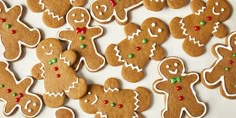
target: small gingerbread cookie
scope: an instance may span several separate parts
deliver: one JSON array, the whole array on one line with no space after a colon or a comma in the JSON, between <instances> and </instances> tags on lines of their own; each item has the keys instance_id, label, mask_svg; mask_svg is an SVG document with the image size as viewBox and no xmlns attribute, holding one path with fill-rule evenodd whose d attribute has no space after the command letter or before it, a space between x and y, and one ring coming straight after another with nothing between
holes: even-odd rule
<instances>
[{"instance_id":1,"label":"small gingerbread cookie","mask_svg":"<svg viewBox=\"0 0 236 118\"><path fill-rule=\"evenodd\" d=\"M3 57L8 61L14 61L19 59L22 54L22 46L31 47L31 48L36 46L39 42L41 38L41 36L39 30L34 28L30 28L22 22L21 23L20 19L22 15L22 9L23 9L21 5L16 5L12 7L9 9L3 1L0 1L0 19L1 27L0 29L1 41L4 47L4 52Z\"/></svg>"},{"instance_id":2,"label":"small gingerbread cookie","mask_svg":"<svg viewBox=\"0 0 236 118\"><path fill-rule=\"evenodd\" d=\"M96 114L94 118L143 118L140 112L147 110L150 106L152 99L151 93L148 89L141 87L139 87L134 90L125 89L121 89L119 80L115 78L110 78L105 81L105 82L104 86L93 84L88 86L88 94L81 98L80 101L80 105L83 110L84 111L91 114Z\"/></svg>"},{"instance_id":3,"label":"small gingerbread cookie","mask_svg":"<svg viewBox=\"0 0 236 118\"><path fill-rule=\"evenodd\" d=\"M170 8L177 9L182 7L188 4L189 0L177 0L179 1L171 0L143 0L143 3L146 8L152 11L159 11L165 8L165 6L169 6Z\"/></svg>"},{"instance_id":4,"label":"small gingerbread cookie","mask_svg":"<svg viewBox=\"0 0 236 118\"><path fill-rule=\"evenodd\" d=\"M97 52L96 46L94 43L95 39L103 34L103 30L101 27L97 26L93 27L89 27L89 25L91 18L89 13L85 8L79 7L75 7L68 12L67 17L67 22L71 25L71 29L66 29L59 32L59 38L68 42L69 44L67 48L77 52L80 57L79 59L78 57L78 63L75 70L78 70L82 62L84 62L86 66L89 71L97 71L103 67L104 67L105 63L105 59L102 55Z\"/></svg>"},{"instance_id":5,"label":"small gingerbread cookie","mask_svg":"<svg viewBox=\"0 0 236 118\"><path fill-rule=\"evenodd\" d=\"M27 4L30 9L34 12L43 12L44 10L43 17L43 21L48 27L55 28L59 27L65 24L65 17L70 8L74 7L72 6L78 6L76 7L82 6L88 1L86 0L27 0Z\"/></svg>"},{"instance_id":6,"label":"small gingerbread cookie","mask_svg":"<svg viewBox=\"0 0 236 118\"><path fill-rule=\"evenodd\" d=\"M128 13L130 10L135 8L141 5L142 4L142 0L94 0L94 1L91 5L90 9L91 13L91 16L97 21L101 23L108 23L114 20L115 19L118 23L123 25L127 23L128 21Z\"/></svg>"},{"instance_id":7,"label":"small gingerbread cookie","mask_svg":"<svg viewBox=\"0 0 236 118\"><path fill-rule=\"evenodd\" d=\"M184 113L185 113L190 117L203 117L206 113L206 109L207 111L206 105L202 102L200 102L194 89L194 85L200 80L199 75L196 73L185 73L185 67L183 62L181 59L174 57L170 57L165 59L160 63L158 70L162 78L154 82L153 87L154 91L158 93L165 94L165 109L163 109L162 114L162 118L172 118L174 117L179 118L183 117Z\"/></svg>"},{"instance_id":8,"label":"small gingerbread cookie","mask_svg":"<svg viewBox=\"0 0 236 118\"><path fill-rule=\"evenodd\" d=\"M60 109L59 107L55 113L55 118L75 118L75 114L73 110L71 108L65 107L60 107Z\"/></svg>"},{"instance_id":9,"label":"small gingerbread cookie","mask_svg":"<svg viewBox=\"0 0 236 118\"><path fill-rule=\"evenodd\" d=\"M150 59L157 60L162 60L165 56L165 52L163 48L161 46L162 43L166 41L169 35L169 32L168 27L164 22L157 18L152 17L147 19L142 23L141 28L139 25L132 23L128 23L125 27L124 29L127 36L126 38L117 45L113 44L109 45L109 46L106 50L105 54L108 64L115 66L123 65L122 70L122 74L123 78L130 82L136 82L141 80L144 76L144 67L146 66Z\"/></svg>"},{"instance_id":10,"label":"small gingerbread cookie","mask_svg":"<svg viewBox=\"0 0 236 118\"><path fill-rule=\"evenodd\" d=\"M215 45L212 49L213 54L217 57L217 59L211 67L202 71L202 83L209 88L214 88L220 86L220 91L222 95L228 98L232 99L236 99L236 74L235 76L236 69L234 69L236 60L236 32L233 32L227 37L226 42L227 42L226 45L220 45L222 44Z\"/></svg>"},{"instance_id":11,"label":"small gingerbread cookie","mask_svg":"<svg viewBox=\"0 0 236 118\"><path fill-rule=\"evenodd\" d=\"M203 0L192 0L191 2L191 6L192 10L194 13L183 18L176 17L171 21L169 25L171 33L174 37L180 39L185 38L184 42L182 46L185 52L189 55L194 57L202 55L205 51L205 46L210 40L212 36L213 35L219 38L221 38L225 37L228 33L228 28L222 23L225 21L231 16L232 9L231 6L227 0L208 0L206 4Z\"/></svg>"},{"instance_id":12,"label":"small gingerbread cookie","mask_svg":"<svg viewBox=\"0 0 236 118\"><path fill-rule=\"evenodd\" d=\"M62 45L59 40L53 38L49 38L44 40L40 42L36 49L36 52L37 56L41 62L33 67L32 70L32 74L34 78L39 79L44 79L44 84L46 92L45 92L43 96L44 102L48 107L58 107L63 105L65 100L65 95L66 95L70 98L74 99L78 99L84 95L87 91L87 85L85 80L81 78L78 77L76 72L75 72L71 66L76 60L76 54L72 50L68 50L62 53L62 49L63 49Z\"/></svg>"},{"instance_id":13,"label":"small gingerbread cookie","mask_svg":"<svg viewBox=\"0 0 236 118\"><path fill-rule=\"evenodd\" d=\"M6 62L0 61L0 74L1 72L0 81L0 101L2 101L4 102L4 106L3 110L4 114L8 116L12 115L17 108L19 108L20 112L26 117L35 117L41 110L43 104L41 98L35 94L29 92L29 90L31 87L33 83L33 79L30 77L25 78L20 81L17 81L14 74L9 69L9 64Z\"/></svg>"}]
</instances>

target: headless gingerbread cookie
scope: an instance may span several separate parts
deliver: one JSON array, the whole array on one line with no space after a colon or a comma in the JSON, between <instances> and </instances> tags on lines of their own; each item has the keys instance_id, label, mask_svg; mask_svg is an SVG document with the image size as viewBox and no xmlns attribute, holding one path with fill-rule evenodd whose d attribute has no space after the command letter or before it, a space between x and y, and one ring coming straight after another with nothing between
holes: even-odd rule
<instances>
[{"instance_id":1,"label":"headless gingerbread cookie","mask_svg":"<svg viewBox=\"0 0 236 118\"><path fill-rule=\"evenodd\" d=\"M104 86L93 84L88 86L88 94L86 95L80 99L80 105L83 110L88 113L95 114L95 118L142 118L142 116L140 112L147 110L150 106L151 100L151 95L150 91L145 88L141 87L136 88L135 90L121 89L120 88L120 84L118 79L112 78L108 78L110 79L107 79L104 85Z\"/></svg>"},{"instance_id":2,"label":"headless gingerbread cookie","mask_svg":"<svg viewBox=\"0 0 236 118\"><path fill-rule=\"evenodd\" d=\"M206 111L206 105L202 102L199 101L194 90L193 86L198 82L199 82L199 75L196 73L185 73L185 69L183 61L181 59L174 57L170 57L165 59L160 63L159 68L159 72L162 78L154 82L153 87L154 90L158 93L164 94L166 95L165 104L166 104L165 108L162 113L162 117L165 118L179 118L183 117L183 113L186 113L188 116L193 117L202 117L205 115Z\"/></svg>"},{"instance_id":3,"label":"headless gingerbread cookie","mask_svg":"<svg viewBox=\"0 0 236 118\"><path fill-rule=\"evenodd\" d=\"M71 66L76 60L76 55L73 51L69 50L66 51L62 53L62 46L59 40L52 38L51 38L41 41L36 50L37 56L40 60L42 62L38 64L33 67L32 72L33 77L37 79L44 79L44 84L46 92L45 92L43 96L45 104L50 107L58 107L64 104L65 99L65 95L66 95L70 98L74 99L78 99L84 95L86 93L87 89L86 81L83 79L78 77L76 73Z\"/></svg>"},{"instance_id":4,"label":"headless gingerbread cookie","mask_svg":"<svg viewBox=\"0 0 236 118\"><path fill-rule=\"evenodd\" d=\"M144 67L146 66L150 59L156 60L160 60L164 58L165 57L165 53L164 49L160 46L163 42L165 42L169 35L169 31L168 28L165 23L160 20L156 18L148 18L143 22L141 28L139 25L132 23L127 24L124 29L127 36L127 38L126 38L117 45L113 44L109 45L107 49L106 50L105 54L108 64L115 66L123 65L122 70L122 74L123 78L130 82L136 82L141 80L144 76Z\"/></svg>"},{"instance_id":5,"label":"headless gingerbread cookie","mask_svg":"<svg viewBox=\"0 0 236 118\"><path fill-rule=\"evenodd\" d=\"M165 8L165 6L169 5L168 6L175 9L180 8L186 5L188 5L186 4L190 1L188 0L177 0L179 1L173 0L143 0L143 3L146 8L152 11L159 11Z\"/></svg>"},{"instance_id":6,"label":"headless gingerbread cookie","mask_svg":"<svg viewBox=\"0 0 236 118\"><path fill-rule=\"evenodd\" d=\"M219 38L221 38L225 37L228 33L228 28L222 23L225 21L230 17L231 13L232 10L230 5L227 0L208 0L207 5L204 1L200 0L192 0L191 3L191 7L194 14L189 15L182 19L182 18L177 17L173 19L170 23L170 30L172 35L176 38L185 38L185 40L183 44L183 48L185 52L189 55L194 57L202 55L205 51L205 46L209 41L213 35Z\"/></svg>"},{"instance_id":7,"label":"headless gingerbread cookie","mask_svg":"<svg viewBox=\"0 0 236 118\"><path fill-rule=\"evenodd\" d=\"M20 18L22 14L22 9L23 9L21 5L17 5L9 9L8 9L3 1L0 1L0 17L1 15L0 22L1 27L0 30L1 40L3 44L4 48L4 53L3 55L6 60L10 61L14 61L20 58L22 51L21 47L22 45L28 47L35 47L39 42L41 38L40 33L38 29L31 29L24 24L20 21Z\"/></svg>"},{"instance_id":8,"label":"headless gingerbread cookie","mask_svg":"<svg viewBox=\"0 0 236 118\"><path fill-rule=\"evenodd\" d=\"M6 62L0 62L0 71L1 75L0 80L0 100L4 102L4 106L3 110L4 114L8 116L13 114L16 109L18 108L25 117L35 117L41 110L42 104L43 104L39 96L36 95L29 92L29 90L31 87L33 83L33 79L29 77L24 79L20 81L17 81L14 75L9 69L9 64Z\"/></svg>"},{"instance_id":9,"label":"headless gingerbread cookie","mask_svg":"<svg viewBox=\"0 0 236 118\"><path fill-rule=\"evenodd\" d=\"M97 27L89 27L90 19L90 15L88 11L84 8L80 7L75 7L77 8L74 8L69 11L67 16L68 22L72 27L70 30L66 29L59 32L59 38L68 42L69 43L68 48L69 49L76 51L80 57L78 61L78 64L76 64L76 70L78 70L81 64L81 62L84 62L86 66L89 71L97 71L103 67L104 67L105 63L105 59L102 55L97 52L96 46L94 43L94 39L102 35L103 31L104 30L100 27L96 26Z\"/></svg>"}]
</instances>

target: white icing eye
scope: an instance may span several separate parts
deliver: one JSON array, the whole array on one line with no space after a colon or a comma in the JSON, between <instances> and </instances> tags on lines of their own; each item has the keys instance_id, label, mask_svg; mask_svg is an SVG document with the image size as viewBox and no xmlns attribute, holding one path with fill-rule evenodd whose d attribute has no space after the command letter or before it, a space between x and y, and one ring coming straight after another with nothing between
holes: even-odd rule
<instances>
[{"instance_id":1,"label":"white icing eye","mask_svg":"<svg viewBox=\"0 0 236 118\"><path fill-rule=\"evenodd\" d=\"M32 109L28 109L28 112L32 112Z\"/></svg>"},{"instance_id":2,"label":"white icing eye","mask_svg":"<svg viewBox=\"0 0 236 118\"><path fill-rule=\"evenodd\" d=\"M174 66L177 67L178 65L178 63L174 63Z\"/></svg>"},{"instance_id":3,"label":"white icing eye","mask_svg":"<svg viewBox=\"0 0 236 118\"><path fill-rule=\"evenodd\" d=\"M83 102L88 103L88 100L87 99Z\"/></svg>"},{"instance_id":4,"label":"white icing eye","mask_svg":"<svg viewBox=\"0 0 236 118\"><path fill-rule=\"evenodd\" d=\"M99 15L103 15L103 13L101 12L99 12Z\"/></svg>"},{"instance_id":5,"label":"white icing eye","mask_svg":"<svg viewBox=\"0 0 236 118\"><path fill-rule=\"evenodd\" d=\"M86 15L82 14L81 13L81 17L84 17Z\"/></svg>"},{"instance_id":6,"label":"white icing eye","mask_svg":"<svg viewBox=\"0 0 236 118\"><path fill-rule=\"evenodd\" d=\"M224 12L225 9L223 8L221 8L221 12Z\"/></svg>"},{"instance_id":7,"label":"white icing eye","mask_svg":"<svg viewBox=\"0 0 236 118\"><path fill-rule=\"evenodd\" d=\"M89 95L91 95L91 92L88 92Z\"/></svg>"},{"instance_id":8,"label":"white icing eye","mask_svg":"<svg viewBox=\"0 0 236 118\"><path fill-rule=\"evenodd\" d=\"M33 106L36 106L38 104L34 103L33 102Z\"/></svg>"},{"instance_id":9,"label":"white icing eye","mask_svg":"<svg viewBox=\"0 0 236 118\"><path fill-rule=\"evenodd\" d=\"M99 9L99 6L96 6L96 9Z\"/></svg>"},{"instance_id":10,"label":"white icing eye","mask_svg":"<svg viewBox=\"0 0 236 118\"><path fill-rule=\"evenodd\" d=\"M163 31L161 28L158 28L158 31L159 33Z\"/></svg>"},{"instance_id":11,"label":"white icing eye","mask_svg":"<svg viewBox=\"0 0 236 118\"><path fill-rule=\"evenodd\" d=\"M54 45L50 43L50 47L52 47Z\"/></svg>"},{"instance_id":12,"label":"white icing eye","mask_svg":"<svg viewBox=\"0 0 236 118\"><path fill-rule=\"evenodd\" d=\"M154 27L156 26L156 23L152 23L151 26Z\"/></svg>"},{"instance_id":13,"label":"white icing eye","mask_svg":"<svg viewBox=\"0 0 236 118\"><path fill-rule=\"evenodd\" d=\"M1 9L0 7L0 11L1 13Z\"/></svg>"},{"instance_id":14,"label":"white icing eye","mask_svg":"<svg viewBox=\"0 0 236 118\"><path fill-rule=\"evenodd\" d=\"M45 49L45 46L42 46L42 49Z\"/></svg>"},{"instance_id":15,"label":"white icing eye","mask_svg":"<svg viewBox=\"0 0 236 118\"><path fill-rule=\"evenodd\" d=\"M218 6L220 4L217 2L215 2L215 5Z\"/></svg>"},{"instance_id":16,"label":"white icing eye","mask_svg":"<svg viewBox=\"0 0 236 118\"><path fill-rule=\"evenodd\" d=\"M171 67L168 65L166 65L166 68L169 69Z\"/></svg>"},{"instance_id":17,"label":"white icing eye","mask_svg":"<svg viewBox=\"0 0 236 118\"><path fill-rule=\"evenodd\" d=\"M72 14L73 17L77 16L75 15L77 14Z\"/></svg>"}]
</instances>

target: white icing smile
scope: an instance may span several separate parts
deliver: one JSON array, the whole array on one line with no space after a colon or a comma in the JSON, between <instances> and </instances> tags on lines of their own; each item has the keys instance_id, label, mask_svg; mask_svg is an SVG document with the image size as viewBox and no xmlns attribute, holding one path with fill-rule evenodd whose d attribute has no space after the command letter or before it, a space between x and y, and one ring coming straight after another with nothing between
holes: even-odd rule
<instances>
[{"instance_id":1,"label":"white icing smile","mask_svg":"<svg viewBox=\"0 0 236 118\"><path fill-rule=\"evenodd\" d=\"M173 70L175 71L169 70L170 75L171 74L177 74L178 70L178 69Z\"/></svg>"},{"instance_id":2,"label":"white icing smile","mask_svg":"<svg viewBox=\"0 0 236 118\"><path fill-rule=\"evenodd\" d=\"M212 13L215 15L220 15L220 12L216 12L215 9L215 7L212 8ZM221 12L224 12L225 9L223 8L221 8ZM214 4L217 6L220 4L217 2Z\"/></svg>"},{"instance_id":3,"label":"white icing smile","mask_svg":"<svg viewBox=\"0 0 236 118\"><path fill-rule=\"evenodd\" d=\"M107 11L107 6L105 5L101 5L100 7L103 8L103 12L99 12L99 15L103 15L103 13ZM99 9L99 6L96 6L97 11Z\"/></svg>"},{"instance_id":4,"label":"white icing smile","mask_svg":"<svg viewBox=\"0 0 236 118\"><path fill-rule=\"evenodd\" d=\"M31 111L33 110L28 108L29 104L33 101L29 100L28 100L25 105L24 109L28 110L28 112L33 112Z\"/></svg>"},{"instance_id":5,"label":"white icing smile","mask_svg":"<svg viewBox=\"0 0 236 118\"><path fill-rule=\"evenodd\" d=\"M92 105L96 104L98 100L98 97L95 93L95 100L90 104Z\"/></svg>"},{"instance_id":6,"label":"white icing smile","mask_svg":"<svg viewBox=\"0 0 236 118\"><path fill-rule=\"evenodd\" d=\"M164 0L151 0L149 1L160 2L164 2Z\"/></svg>"},{"instance_id":7,"label":"white icing smile","mask_svg":"<svg viewBox=\"0 0 236 118\"><path fill-rule=\"evenodd\" d=\"M52 55L54 51L52 50L49 52L44 53L47 55Z\"/></svg>"},{"instance_id":8,"label":"white icing smile","mask_svg":"<svg viewBox=\"0 0 236 118\"><path fill-rule=\"evenodd\" d=\"M85 22L85 19L81 19L83 20L74 20L75 23L81 23Z\"/></svg>"},{"instance_id":9,"label":"white icing smile","mask_svg":"<svg viewBox=\"0 0 236 118\"><path fill-rule=\"evenodd\" d=\"M148 32L151 37L158 37L158 35L152 33L151 29L149 27Z\"/></svg>"}]
</instances>

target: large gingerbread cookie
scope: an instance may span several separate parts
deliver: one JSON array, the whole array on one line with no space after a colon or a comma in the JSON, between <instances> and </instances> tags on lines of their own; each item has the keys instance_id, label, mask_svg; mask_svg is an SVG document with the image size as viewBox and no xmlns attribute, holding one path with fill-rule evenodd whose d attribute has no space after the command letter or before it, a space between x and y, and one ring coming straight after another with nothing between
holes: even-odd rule
<instances>
[{"instance_id":1,"label":"large gingerbread cookie","mask_svg":"<svg viewBox=\"0 0 236 118\"><path fill-rule=\"evenodd\" d=\"M91 18L89 13L85 8L79 7L75 7L68 12L67 17L67 22L71 25L71 29L66 29L59 32L59 38L68 42L69 43L68 48L69 49L76 51L80 58L78 58L78 62L76 65L76 70L78 70L83 61L85 65L89 71L97 71L103 67L104 67L105 63L105 59L102 55L98 53L96 46L94 42L95 39L103 34L103 30L102 28L98 26L92 27L89 26Z\"/></svg>"},{"instance_id":2,"label":"large gingerbread cookie","mask_svg":"<svg viewBox=\"0 0 236 118\"><path fill-rule=\"evenodd\" d=\"M153 87L154 91L161 94L165 94L165 109L163 109L162 114L162 118L182 118L185 112L189 117L203 117L206 113L206 105L202 102L200 102L194 89L194 85L200 81L199 75L198 74L193 72L191 73L186 73L184 64L182 60L178 58L174 57L170 57L165 59L160 63L158 70L162 78L154 82Z\"/></svg>"},{"instance_id":3,"label":"large gingerbread cookie","mask_svg":"<svg viewBox=\"0 0 236 118\"><path fill-rule=\"evenodd\" d=\"M221 38L225 37L228 33L228 28L222 23L225 21L231 16L232 9L230 5L227 0L208 0L206 4L203 0L192 0L191 3L191 8L194 13L183 18L176 17L171 21L169 25L171 33L174 37L180 39L185 38L184 42L182 46L184 50L188 55L196 57L202 55L205 51L205 46L210 40L213 35L219 38Z\"/></svg>"},{"instance_id":4,"label":"large gingerbread cookie","mask_svg":"<svg viewBox=\"0 0 236 118\"><path fill-rule=\"evenodd\" d=\"M61 26L65 24L66 20L65 21L65 17L70 8L72 8L74 6L82 6L88 1L86 0L27 0L28 7L34 12L43 12L44 10L43 17L43 22L49 27L56 28Z\"/></svg>"},{"instance_id":5,"label":"large gingerbread cookie","mask_svg":"<svg viewBox=\"0 0 236 118\"><path fill-rule=\"evenodd\" d=\"M91 114L96 114L94 118L143 118L140 112L147 110L150 106L152 99L151 93L148 89L141 87L136 88L135 90L123 89L120 88L120 83L118 79L112 78L108 78L105 82L104 86L93 84L88 86L88 94L81 98L80 101L80 105L83 110L84 111Z\"/></svg>"},{"instance_id":6,"label":"large gingerbread cookie","mask_svg":"<svg viewBox=\"0 0 236 118\"><path fill-rule=\"evenodd\" d=\"M90 9L92 17L97 21L101 23L108 23L114 20L114 19L120 24L126 24L128 21L128 13L130 10L135 8L141 5L142 4L142 0L94 0L94 1L91 5Z\"/></svg>"},{"instance_id":7,"label":"large gingerbread cookie","mask_svg":"<svg viewBox=\"0 0 236 118\"><path fill-rule=\"evenodd\" d=\"M19 109L19 111L26 117L35 117L41 110L43 104L41 98L35 94L29 92L29 90L31 87L33 83L33 79L30 77L25 78L20 81L17 81L14 74L9 70L9 64L6 62L4 62L0 61L0 74L1 72L0 81L0 100L4 102L4 106L3 110L4 114L8 116L13 114L16 110L18 107Z\"/></svg>"},{"instance_id":8,"label":"large gingerbread cookie","mask_svg":"<svg viewBox=\"0 0 236 118\"><path fill-rule=\"evenodd\" d=\"M143 0L143 3L146 8L152 11L159 11L165 8L165 6L168 6L172 8L177 9L182 7L188 4L189 0L177 0L179 1L173 0Z\"/></svg>"},{"instance_id":9,"label":"large gingerbread cookie","mask_svg":"<svg viewBox=\"0 0 236 118\"><path fill-rule=\"evenodd\" d=\"M226 97L231 99L235 99L236 97L236 74L235 76L236 69L234 69L236 61L236 32L230 33L226 40L226 45L220 45L222 44L215 45L212 49L213 54L217 57L217 60L213 63L211 67L202 71L202 83L209 88L214 88L220 86L220 91L222 95Z\"/></svg>"},{"instance_id":10,"label":"large gingerbread cookie","mask_svg":"<svg viewBox=\"0 0 236 118\"><path fill-rule=\"evenodd\" d=\"M127 24L124 29L127 36L126 38L117 45L113 44L109 45L109 46L106 50L105 54L108 64L115 66L123 65L122 70L122 74L123 78L130 82L136 82L141 80L144 76L144 67L146 66L150 59L156 60L160 60L164 58L165 56L165 52L163 48L161 46L162 43L166 41L169 35L169 32L168 27L164 22L159 19L152 17L154 18L149 18L144 21L141 26L141 28L139 25L132 23Z\"/></svg>"},{"instance_id":11,"label":"large gingerbread cookie","mask_svg":"<svg viewBox=\"0 0 236 118\"><path fill-rule=\"evenodd\" d=\"M34 78L39 79L44 79L44 86L46 91L43 96L44 102L47 106L52 107L58 107L63 105L65 100L66 95L70 98L74 99L78 99L84 95L86 93L87 89L86 81L83 79L78 77L76 72L75 72L71 66L76 60L76 55L74 51L68 50L62 53L62 45L59 40L53 38L49 38L44 40L40 42L36 49L36 52L37 56L41 62L33 67L32 70L32 74Z\"/></svg>"},{"instance_id":12,"label":"large gingerbread cookie","mask_svg":"<svg viewBox=\"0 0 236 118\"><path fill-rule=\"evenodd\" d=\"M0 26L1 24L0 30L1 40L4 47L4 55L3 53L4 58L8 61L14 61L20 58L20 57L22 53L22 46L31 47L31 48L36 46L39 42L41 38L41 36L39 30L34 28L30 28L22 22L21 23L20 19L22 15L22 9L23 9L21 5L16 5L10 8L11 9L7 8L7 7L3 1L0 1Z\"/></svg>"}]
</instances>

